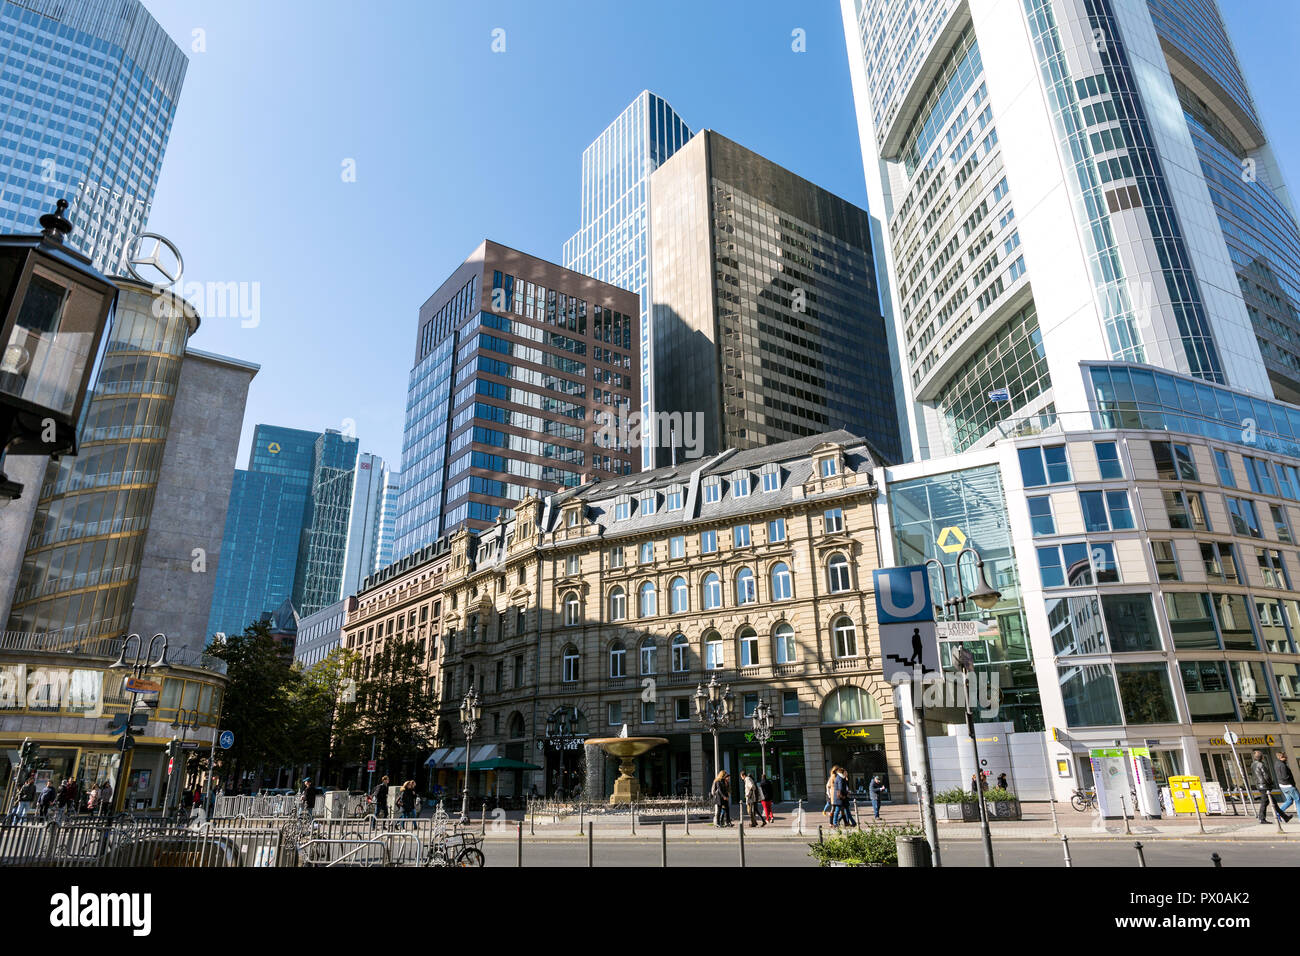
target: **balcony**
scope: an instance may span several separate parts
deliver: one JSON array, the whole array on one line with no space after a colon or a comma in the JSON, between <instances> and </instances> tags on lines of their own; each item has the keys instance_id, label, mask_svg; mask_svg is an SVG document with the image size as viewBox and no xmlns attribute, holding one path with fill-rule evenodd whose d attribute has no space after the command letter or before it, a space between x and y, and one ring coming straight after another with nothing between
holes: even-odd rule
<instances>
[{"instance_id":1,"label":"balcony","mask_svg":"<svg viewBox=\"0 0 1300 956\"><path fill-rule=\"evenodd\" d=\"M852 671L864 670L868 669L868 658L864 657L857 657L853 658L838 658L832 661L832 671L836 673Z\"/></svg>"},{"instance_id":2,"label":"balcony","mask_svg":"<svg viewBox=\"0 0 1300 956\"><path fill-rule=\"evenodd\" d=\"M56 654L106 658L111 661L118 657L123 645L123 635L112 637L91 637L70 632L28 632L0 631L0 651L42 654ZM224 675L227 671L226 662L209 656L206 652L186 647L168 647L167 664L177 666L203 669ZM147 638L153 635L141 635L146 651L149 645Z\"/></svg>"}]
</instances>

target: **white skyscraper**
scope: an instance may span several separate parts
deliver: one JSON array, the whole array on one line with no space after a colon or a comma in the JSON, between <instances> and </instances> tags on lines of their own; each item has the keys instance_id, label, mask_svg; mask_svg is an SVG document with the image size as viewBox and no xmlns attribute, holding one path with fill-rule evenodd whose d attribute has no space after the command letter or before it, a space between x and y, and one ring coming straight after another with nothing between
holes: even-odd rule
<instances>
[{"instance_id":1,"label":"white skyscraper","mask_svg":"<svg viewBox=\"0 0 1300 956\"><path fill-rule=\"evenodd\" d=\"M359 590L364 579L375 571L380 546L388 472L384 459L374 454L362 453L357 459L342 588L342 597L354 594Z\"/></svg>"}]
</instances>

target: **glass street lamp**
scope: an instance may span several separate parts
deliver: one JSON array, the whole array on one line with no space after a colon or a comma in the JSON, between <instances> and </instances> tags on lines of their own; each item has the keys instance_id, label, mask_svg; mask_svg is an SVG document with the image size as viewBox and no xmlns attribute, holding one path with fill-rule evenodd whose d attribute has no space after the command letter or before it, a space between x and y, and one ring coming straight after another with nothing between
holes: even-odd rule
<instances>
[{"instance_id":1,"label":"glass street lamp","mask_svg":"<svg viewBox=\"0 0 1300 956\"><path fill-rule=\"evenodd\" d=\"M564 757L568 750L568 745L577 738L579 713L575 706L558 708L547 719L547 738L553 742L557 749L557 764L556 791L564 787Z\"/></svg>"},{"instance_id":2,"label":"glass street lamp","mask_svg":"<svg viewBox=\"0 0 1300 956\"><path fill-rule=\"evenodd\" d=\"M92 266L89 259L63 244L72 227L63 214L68 204L60 198L56 211L39 218L44 231L37 236L0 235L0 500L19 498L23 486L3 476L3 457L6 453L53 456L76 453L78 425L90 380L117 293L116 287Z\"/></svg>"},{"instance_id":3,"label":"glass street lamp","mask_svg":"<svg viewBox=\"0 0 1300 956\"><path fill-rule=\"evenodd\" d=\"M707 686L697 685L697 690L694 696L697 719L713 734L714 756L714 776L720 771L719 732L721 728L730 724L734 717L734 699L728 685L719 684L715 672Z\"/></svg>"},{"instance_id":4,"label":"glass street lamp","mask_svg":"<svg viewBox=\"0 0 1300 956\"><path fill-rule=\"evenodd\" d=\"M146 650L139 633L127 634L123 639L118 659L110 665L111 669L130 669L134 678L141 679L151 670L165 671L169 669L166 657L168 642L166 635L161 632L154 634ZM125 754L134 744L129 719L128 725L122 736L121 746L122 754L119 760L114 791L114 800L118 800L121 793L121 776L126 763ZM161 639L162 644L157 659L149 663L153 655L155 644ZM133 657L127 658L133 639L135 643L135 652Z\"/></svg>"},{"instance_id":5,"label":"glass street lamp","mask_svg":"<svg viewBox=\"0 0 1300 956\"><path fill-rule=\"evenodd\" d=\"M470 767L472 744L472 739L476 732L481 713L481 706L475 688L471 686L462 703L460 711L461 722L466 738L466 766L461 815L461 822L468 822L467 805L470 777Z\"/></svg>"},{"instance_id":6,"label":"glass street lamp","mask_svg":"<svg viewBox=\"0 0 1300 956\"><path fill-rule=\"evenodd\" d=\"M766 778L765 748L772 735L773 725L770 707L765 699L760 699L756 705L752 717L754 737L760 746L761 768L761 778Z\"/></svg>"}]
</instances>

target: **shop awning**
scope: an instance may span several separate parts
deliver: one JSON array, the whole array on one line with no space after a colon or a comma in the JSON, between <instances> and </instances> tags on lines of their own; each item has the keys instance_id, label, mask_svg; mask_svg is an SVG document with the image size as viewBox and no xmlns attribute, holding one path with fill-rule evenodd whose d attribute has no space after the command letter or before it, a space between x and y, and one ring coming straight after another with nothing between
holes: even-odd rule
<instances>
[{"instance_id":1,"label":"shop awning","mask_svg":"<svg viewBox=\"0 0 1300 956\"><path fill-rule=\"evenodd\" d=\"M442 765L442 763L450 748L441 748L432 752L425 762L425 766L429 768L434 768Z\"/></svg>"},{"instance_id":2,"label":"shop awning","mask_svg":"<svg viewBox=\"0 0 1300 956\"><path fill-rule=\"evenodd\" d=\"M533 770L542 770L541 766L502 756L497 756L488 760L472 762L470 768L473 771Z\"/></svg>"}]
</instances>

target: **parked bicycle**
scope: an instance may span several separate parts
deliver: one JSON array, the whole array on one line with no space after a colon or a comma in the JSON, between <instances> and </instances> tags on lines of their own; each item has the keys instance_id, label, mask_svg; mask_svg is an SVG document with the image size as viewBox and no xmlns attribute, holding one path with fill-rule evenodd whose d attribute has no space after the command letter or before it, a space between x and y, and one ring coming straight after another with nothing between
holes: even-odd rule
<instances>
[{"instance_id":1,"label":"parked bicycle","mask_svg":"<svg viewBox=\"0 0 1300 956\"><path fill-rule=\"evenodd\" d=\"M1078 811L1086 811L1095 808L1097 804L1096 793L1094 788L1075 788L1070 802L1074 809Z\"/></svg>"},{"instance_id":2,"label":"parked bicycle","mask_svg":"<svg viewBox=\"0 0 1300 956\"><path fill-rule=\"evenodd\" d=\"M444 835L441 839L437 837L429 844L424 865L438 867L483 867L486 859L479 847L479 839L477 835L464 831Z\"/></svg>"}]
</instances>

